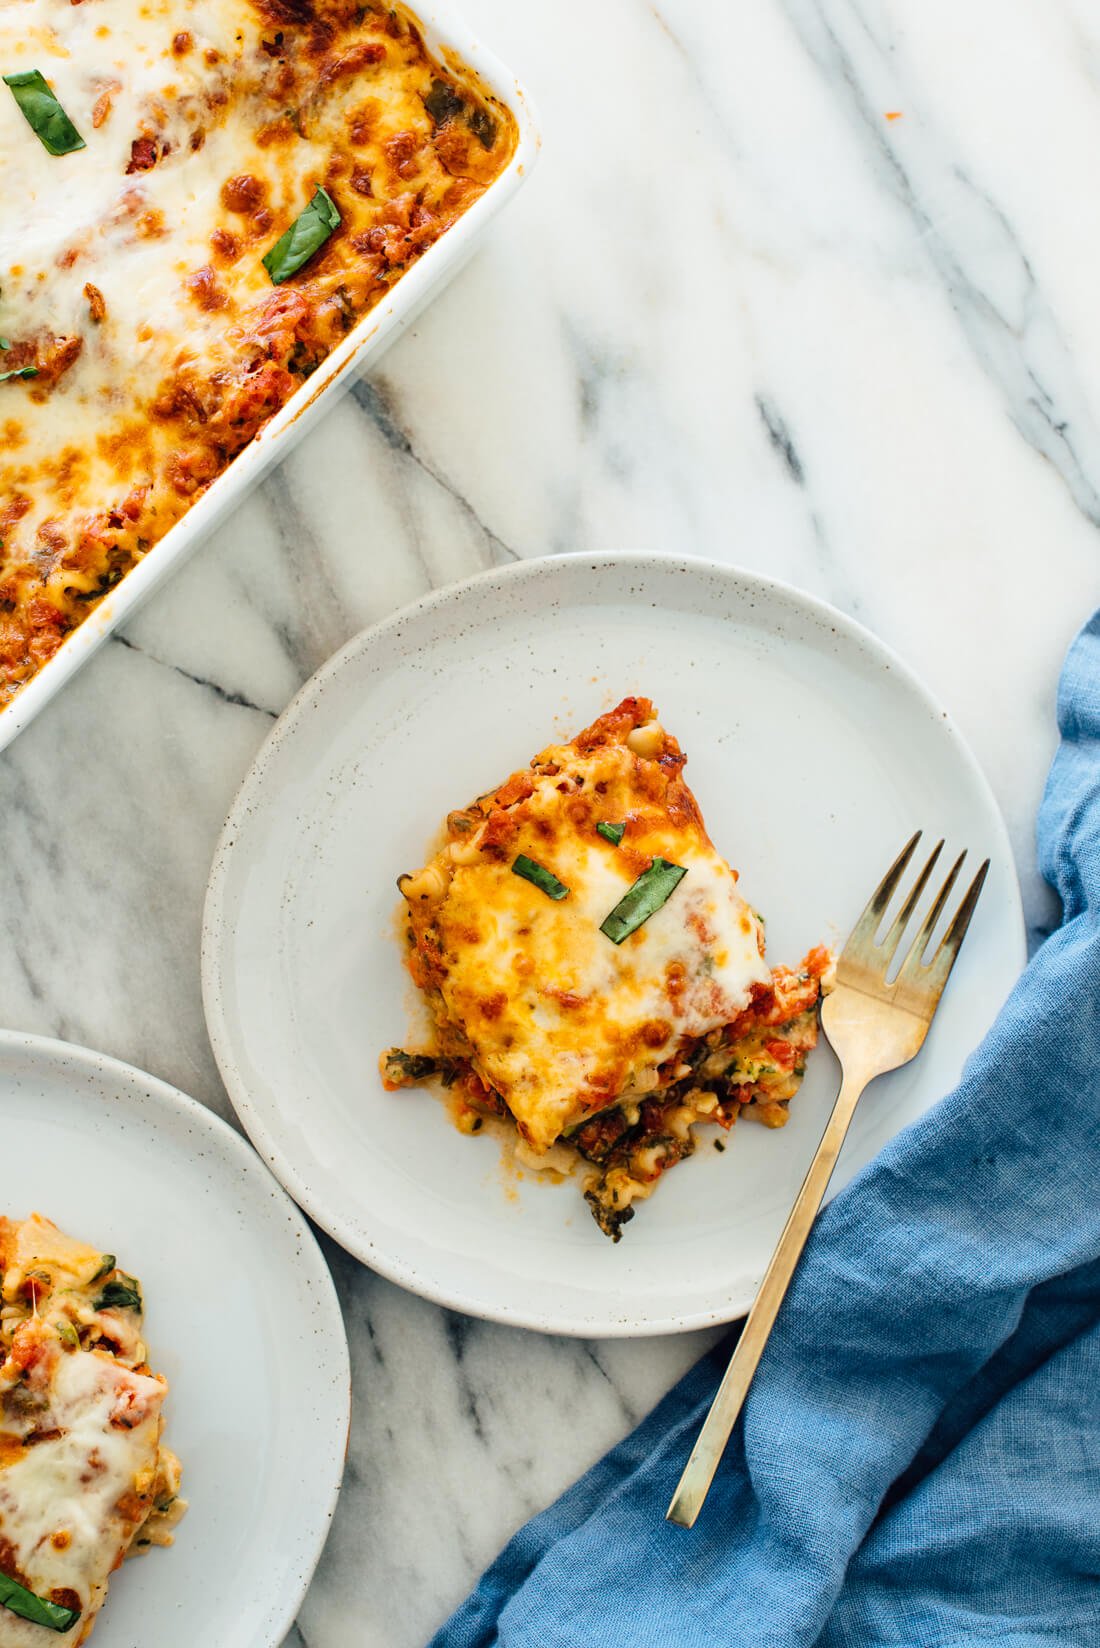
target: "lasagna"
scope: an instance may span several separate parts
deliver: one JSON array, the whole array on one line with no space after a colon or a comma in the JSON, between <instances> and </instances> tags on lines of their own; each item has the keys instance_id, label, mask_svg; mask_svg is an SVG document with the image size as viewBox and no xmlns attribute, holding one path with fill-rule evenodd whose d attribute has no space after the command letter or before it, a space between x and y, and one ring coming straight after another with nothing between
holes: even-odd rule
<instances>
[{"instance_id":1,"label":"lasagna","mask_svg":"<svg viewBox=\"0 0 1100 1648\"><path fill-rule=\"evenodd\" d=\"M6 0L0 12L0 705L26 683L103 596L149 551L377 301L478 198L507 165L517 141L514 119L459 63L433 59L413 18L384 0L235 0Z\"/></svg>"},{"instance_id":2,"label":"lasagna","mask_svg":"<svg viewBox=\"0 0 1100 1648\"><path fill-rule=\"evenodd\" d=\"M166 1380L150 1371L142 1335L141 1284L118 1268L115 1257L71 1239L38 1213L20 1222L0 1218L0 1642L7 1648L41 1648L54 1637L73 1646L86 1642L106 1594L109 1576L127 1555L152 1545L171 1544L173 1527L186 1506L179 1496L179 1461L160 1443Z\"/></svg>"},{"instance_id":3,"label":"lasagna","mask_svg":"<svg viewBox=\"0 0 1100 1648\"><path fill-rule=\"evenodd\" d=\"M833 964L828 950L814 948L796 970L766 965L763 921L738 892L738 877L712 845L683 773L686 757L647 699L630 696L567 743L553 744L501 786L447 817L445 843L423 869L398 880L407 908L407 965L430 1006L436 1043L424 1050L391 1049L381 1056L383 1083L390 1091L438 1076L449 1088L458 1125L475 1133L491 1115L514 1123L522 1160L563 1170L584 1163L584 1193L601 1230L614 1241L667 1169L693 1152L698 1122L728 1130L744 1111L772 1128L782 1126L817 1036L817 1006Z\"/></svg>"}]
</instances>

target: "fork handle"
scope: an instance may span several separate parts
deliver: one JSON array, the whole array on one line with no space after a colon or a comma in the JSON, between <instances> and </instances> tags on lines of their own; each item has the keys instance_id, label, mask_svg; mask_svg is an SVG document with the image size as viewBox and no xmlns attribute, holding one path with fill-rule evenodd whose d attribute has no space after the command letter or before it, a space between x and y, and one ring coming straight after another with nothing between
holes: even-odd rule
<instances>
[{"instance_id":1,"label":"fork handle","mask_svg":"<svg viewBox=\"0 0 1100 1648\"><path fill-rule=\"evenodd\" d=\"M844 1078L828 1124L785 1225L724 1376L666 1513L667 1520L691 1528L698 1516L739 1413L832 1174L857 1103L870 1078L861 1073Z\"/></svg>"}]
</instances>

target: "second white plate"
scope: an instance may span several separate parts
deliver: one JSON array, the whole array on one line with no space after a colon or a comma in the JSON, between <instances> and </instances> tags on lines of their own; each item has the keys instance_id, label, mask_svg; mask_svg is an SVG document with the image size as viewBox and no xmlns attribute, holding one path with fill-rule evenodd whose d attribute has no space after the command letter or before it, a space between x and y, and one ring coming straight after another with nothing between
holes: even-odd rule
<instances>
[{"instance_id":1,"label":"second white plate","mask_svg":"<svg viewBox=\"0 0 1100 1648\"><path fill-rule=\"evenodd\" d=\"M940 1014L919 1061L876 1084L860 1107L833 1186L835 1191L896 1132L948 1089L1013 983L1024 958L1023 924L1008 839L990 789L943 710L889 651L851 620L791 588L711 563L644 555L563 556L493 572L428 598L355 639L306 685L271 734L238 796L215 857L204 920L203 981L208 1028L228 1091L257 1148L292 1194L348 1250L400 1284L462 1311L554 1332L596 1335L666 1333L731 1319L747 1309L823 1126L835 1087L835 1063L822 1049L780 1133L742 1122L720 1156L703 1130L697 1156L671 1173L615 1246L598 1233L576 1185L508 1169L497 1140L458 1135L436 1096L421 1091L386 1095L377 1074L378 1052L408 1037L413 994L401 961L395 877L421 863L446 812L500 781L556 736L567 736L629 692L648 695L690 756L686 773L717 846L740 870L746 897L767 916L769 959L795 962L816 941L839 943L895 851L916 826L994 860L986 891Z\"/></svg>"},{"instance_id":2,"label":"second white plate","mask_svg":"<svg viewBox=\"0 0 1100 1648\"><path fill-rule=\"evenodd\" d=\"M5 1152L0 1212L19 1218L39 1210L73 1236L112 1253L141 1280L147 1306L144 1331L153 1368L168 1377L164 1440L181 1458L187 1510L172 1546L128 1561L114 1578L93 1638L97 1648L277 1648L289 1630L314 1570L335 1508L349 1432L350 1384L347 1342L333 1282L308 1224L244 1141L216 1115L163 1082L96 1052L39 1037L0 1031L0 1130L19 1147Z\"/></svg>"}]
</instances>

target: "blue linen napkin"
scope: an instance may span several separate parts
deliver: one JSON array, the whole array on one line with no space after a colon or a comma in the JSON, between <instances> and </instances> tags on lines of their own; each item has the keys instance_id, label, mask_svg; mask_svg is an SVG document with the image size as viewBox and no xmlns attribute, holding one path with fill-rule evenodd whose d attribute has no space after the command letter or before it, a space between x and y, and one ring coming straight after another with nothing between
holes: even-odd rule
<instances>
[{"instance_id":1,"label":"blue linen napkin","mask_svg":"<svg viewBox=\"0 0 1100 1648\"><path fill-rule=\"evenodd\" d=\"M1039 816L1040 864L1063 903L1063 923L1038 951L955 1090L892 1143L820 1216L702 1515L691 1532L666 1524L663 1514L731 1348L729 1340L702 1360L629 1438L511 1541L430 1648L782 1648L951 1648L964 1643L1000 1648L1097 1648L1100 1635L1100 613L1073 643L1059 688L1060 743Z\"/></svg>"}]
</instances>

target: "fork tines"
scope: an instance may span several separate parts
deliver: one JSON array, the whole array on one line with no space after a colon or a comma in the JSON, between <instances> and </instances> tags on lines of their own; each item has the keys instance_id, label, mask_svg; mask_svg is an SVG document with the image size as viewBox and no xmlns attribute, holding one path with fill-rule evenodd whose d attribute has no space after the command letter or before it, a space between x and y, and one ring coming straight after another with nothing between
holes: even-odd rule
<instances>
[{"instance_id":1,"label":"fork tines","mask_svg":"<svg viewBox=\"0 0 1100 1648\"><path fill-rule=\"evenodd\" d=\"M887 972L945 845L942 839L936 844L896 917L880 943L875 940L890 902L900 887L923 832L918 829L895 859L854 927L841 959L872 970L882 976ZM918 984L925 993L931 988L937 1001L961 947L983 887L991 863L987 857L978 870L930 960L923 960L967 855L965 848L955 860L905 955L894 982L895 988Z\"/></svg>"}]
</instances>

